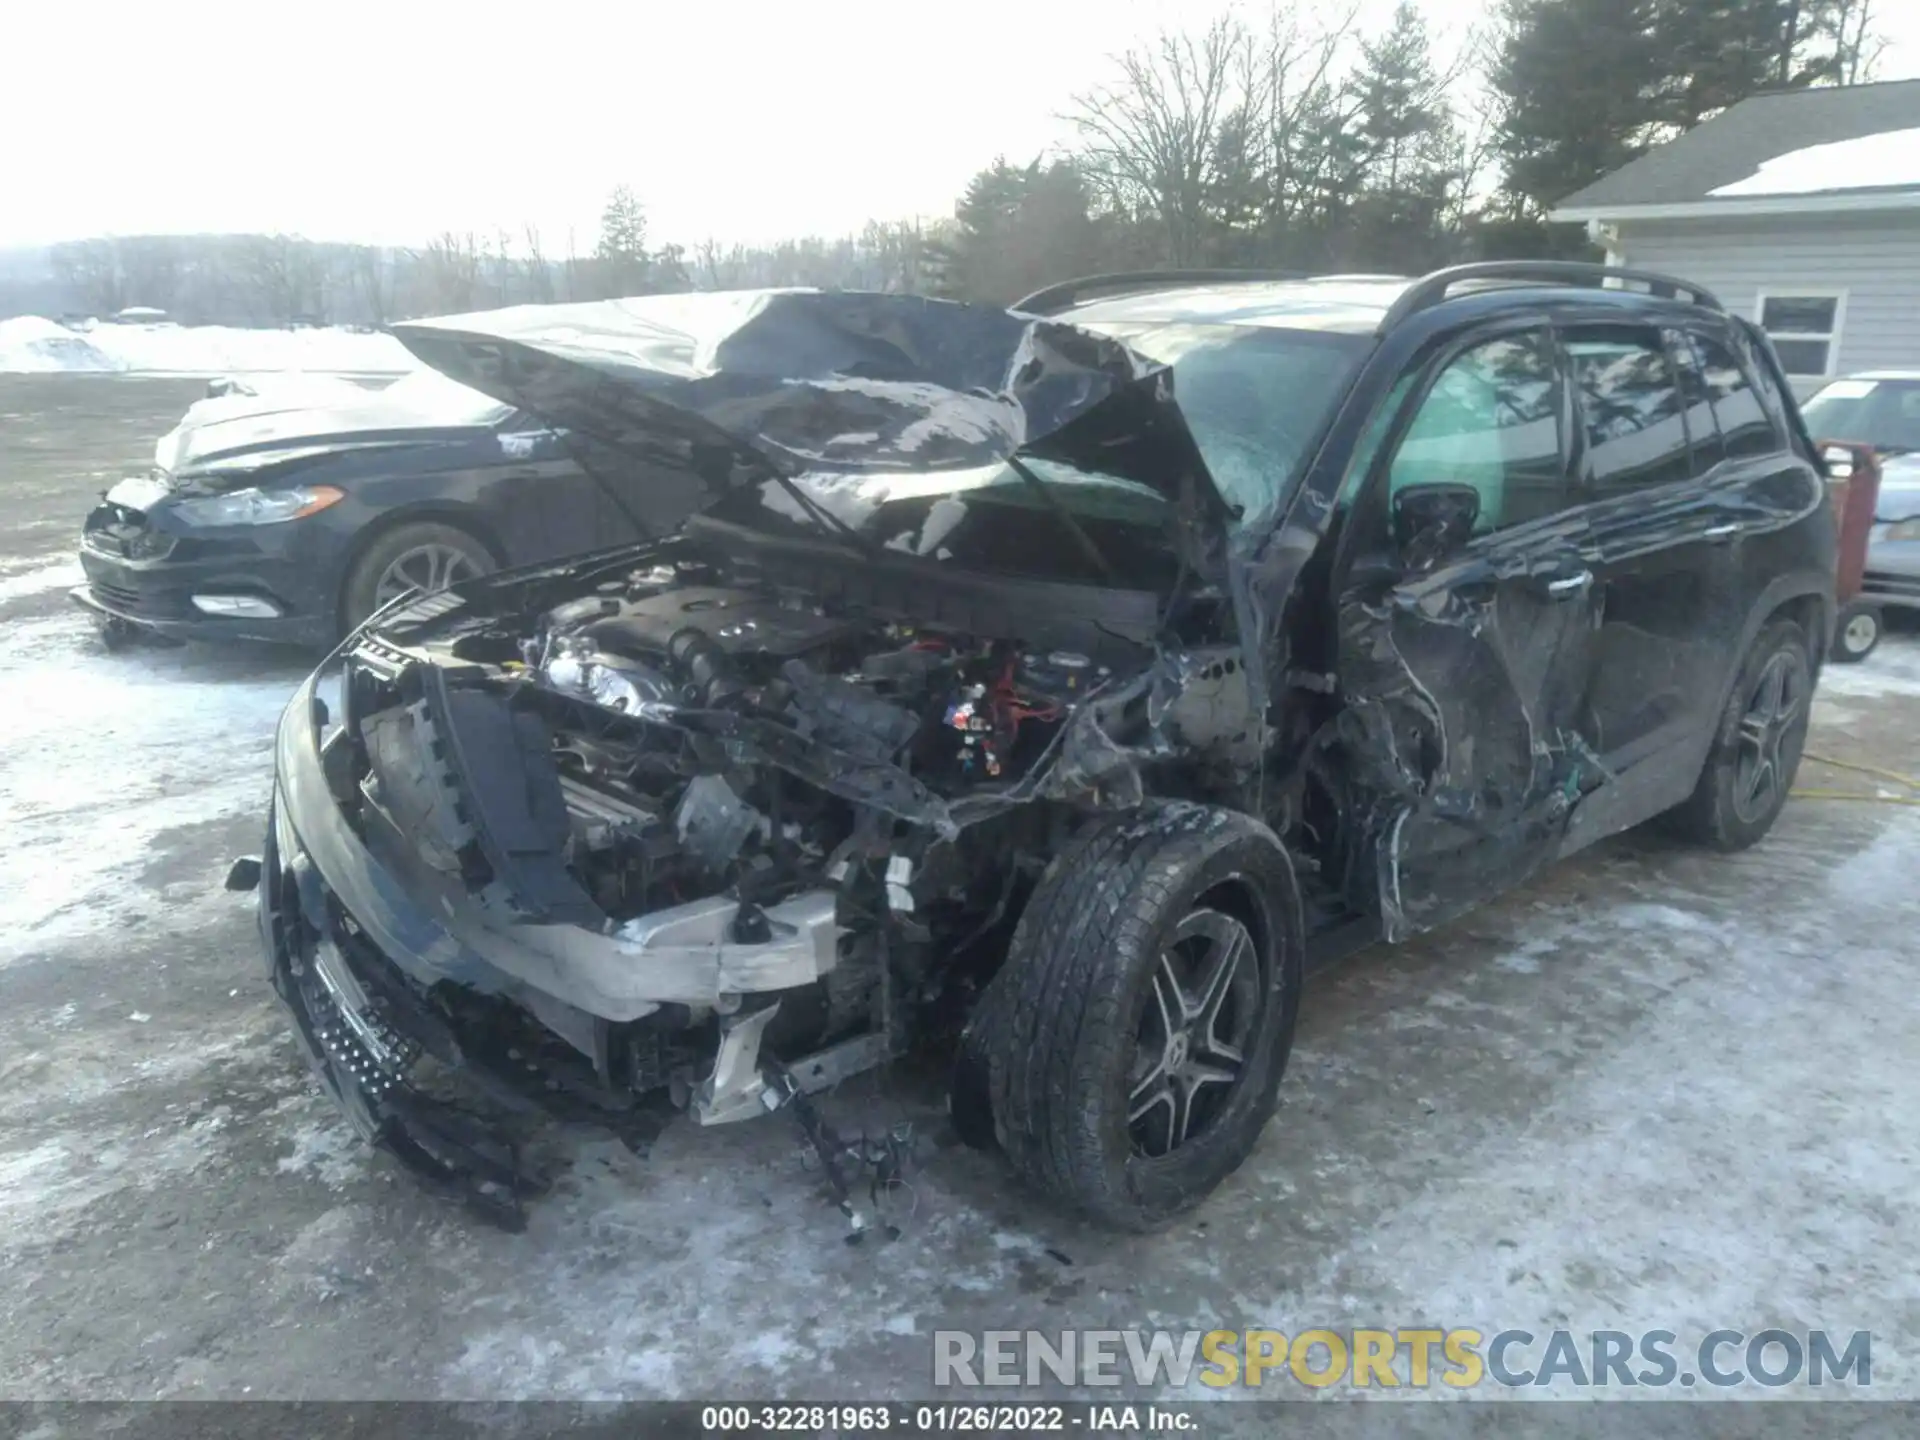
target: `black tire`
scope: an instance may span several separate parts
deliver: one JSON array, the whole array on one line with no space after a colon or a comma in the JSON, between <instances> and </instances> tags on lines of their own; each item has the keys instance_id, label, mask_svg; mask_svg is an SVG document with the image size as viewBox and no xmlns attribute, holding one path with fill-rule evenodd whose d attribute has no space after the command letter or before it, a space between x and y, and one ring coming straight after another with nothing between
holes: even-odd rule
<instances>
[{"instance_id":1,"label":"black tire","mask_svg":"<svg viewBox=\"0 0 1920 1440\"><path fill-rule=\"evenodd\" d=\"M1881 608L1870 603L1857 601L1843 608L1836 621L1830 659L1840 663L1857 663L1866 659L1877 647L1884 630Z\"/></svg>"},{"instance_id":2,"label":"black tire","mask_svg":"<svg viewBox=\"0 0 1920 1440\"><path fill-rule=\"evenodd\" d=\"M452 583L490 573L497 568L496 558L485 544L468 531L444 522L408 522L380 534L355 561L343 589L342 632L353 629L393 596L382 589L392 583L390 572L420 556L450 557L454 561ZM434 577L433 565L419 566L422 581Z\"/></svg>"},{"instance_id":3,"label":"black tire","mask_svg":"<svg viewBox=\"0 0 1920 1440\"><path fill-rule=\"evenodd\" d=\"M1769 622L1748 652L1719 721L1709 753L1693 794L1670 814L1670 828L1682 838L1723 852L1740 851L1767 835L1785 802L1799 763L1810 716L1813 682L1808 639L1800 625L1785 618ZM1778 683L1780 713L1770 714L1769 688Z\"/></svg>"},{"instance_id":4,"label":"black tire","mask_svg":"<svg viewBox=\"0 0 1920 1440\"><path fill-rule=\"evenodd\" d=\"M1272 1112L1291 1047L1302 979L1303 942L1298 894L1289 858L1270 830L1244 815L1192 805L1164 805L1093 825L1055 859L1027 905L971 1039L985 1056L994 1133L1013 1166L1042 1191L1112 1227L1151 1230L1201 1202L1247 1158ZM1217 995L1189 1009L1186 1002L1207 993L1209 973L1220 978ZM1168 1002L1182 1006L1179 1025L1160 1023ZM1238 1044L1220 1040L1223 1025Z\"/></svg>"}]
</instances>

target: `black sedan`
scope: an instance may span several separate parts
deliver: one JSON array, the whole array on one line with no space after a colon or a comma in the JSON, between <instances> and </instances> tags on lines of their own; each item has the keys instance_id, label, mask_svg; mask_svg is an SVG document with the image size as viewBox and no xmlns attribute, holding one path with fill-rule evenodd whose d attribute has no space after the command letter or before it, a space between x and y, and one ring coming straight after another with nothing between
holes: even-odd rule
<instances>
[{"instance_id":1,"label":"black sedan","mask_svg":"<svg viewBox=\"0 0 1920 1440\"><path fill-rule=\"evenodd\" d=\"M288 386L203 400L158 444L152 473L123 480L108 491L83 524L81 559L86 581L71 597L100 617L109 643L143 632L184 639L253 639L328 646L380 605L412 588L435 590L507 566L569 556L669 529L682 515L658 488L634 485L631 463L604 467L579 443L523 412L426 370L363 396Z\"/></svg>"}]
</instances>

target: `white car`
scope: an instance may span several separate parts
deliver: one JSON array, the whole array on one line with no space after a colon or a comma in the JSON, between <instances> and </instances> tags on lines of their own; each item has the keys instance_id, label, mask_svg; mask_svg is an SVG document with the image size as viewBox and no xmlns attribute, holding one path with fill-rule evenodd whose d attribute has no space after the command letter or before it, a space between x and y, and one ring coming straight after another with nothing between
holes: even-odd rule
<instances>
[{"instance_id":1,"label":"white car","mask_svg":"<svg viewBox=\"0 0 1920 1440\"><path fill-rule=\"evenodd\" d=\"M1871 372L1830 382L1805 403L1802 411L1810 433L1819 441L1842 441L1871 446L1882 459L1882 476L1861 594L1837 616L1833 653L1836 660L1857 662L1866 658L1879 642L1883 608L1920 609L1920 370Z\"/></svg>"}]
</instances>

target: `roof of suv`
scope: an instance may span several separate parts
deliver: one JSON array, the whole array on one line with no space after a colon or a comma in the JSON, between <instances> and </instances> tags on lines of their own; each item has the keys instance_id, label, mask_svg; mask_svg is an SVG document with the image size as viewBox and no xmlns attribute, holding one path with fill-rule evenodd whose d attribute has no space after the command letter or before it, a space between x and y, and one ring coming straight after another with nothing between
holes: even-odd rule
<instances>
[{"instance_id":1,"label":"roof of suv","mask_svg":"<svg viewBox=\"0 0 1920 1440\"><path fill-rule=\"evenodd\" d=\"M1096 299L1067 311L1076 322L1177 322L1310 328L1368 333L1376 329L1391 306L1414 281L1404 277L1332 277L1297 281L1230 281L1197 286L1176 286Z\"/></svg>"},{"instance_id":2,"label":"roof of suv","mask_svg":"<svg viewBox=\"0 0 1920 1440\"><path fill-rule=\"evenodd\" d=\"M1223 271L1144 273L1096 277L1051 287L1016 303L1013 308L1098 324L1157 323L1229 324L1358 333L1382 333L1414 314L1446 302L1493 295L1511 298L1523 293L1529 300L1594 301L1635 309L1650 305L1690 304L1721 312L1720 302L1702 287L1665 275L1573 262L1519 261L1463 265L1418 278L1381 275L1277 276Z\"/></svg>"}]
</instances>

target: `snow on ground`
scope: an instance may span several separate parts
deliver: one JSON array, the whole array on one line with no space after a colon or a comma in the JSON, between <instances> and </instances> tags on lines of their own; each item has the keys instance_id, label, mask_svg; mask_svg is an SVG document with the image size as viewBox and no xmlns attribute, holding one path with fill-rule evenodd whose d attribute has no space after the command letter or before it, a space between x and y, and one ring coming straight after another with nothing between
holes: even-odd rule
<instances>
[{"instance_id":1,"label":"snow on ground","mask_svg":"<svg viewBox=\"0 0 1920 1440\"><path fill-rule=\"evenodd\" d=\"M0 560L0 603L21 599L51 590L70 588L84 582L84 573L77 557L71 555L48 561L41 557L29 557L20 561Z\"/></svg>"},{"instance_id":2,"label":"snow on ground","mask_svg":"<svg viewBox=\"0 0 1920 1440\"><path fill-rule=\"evenodd\" d=\"M44 318L31 316L0 320L0 372L92 371L190 375L280 371L398 375L416 367L411 356L393 336L334 327L275 329L159 324L99 324L83 335Z\"/></svg>"},{"instance_id":3,"label":"snow on ground","mask_svg":"<svg viewBox=\"0 0 1920 1440\"><path fill-rule=\"evenodd\" d=\"M1762 162L1755 174L1711 191L1710 195L1727 198L1787 195L1920 184L1920 127L1856 137L1851 139L1801 148Z\"/></svg>"},{"instance_id":4,"label":"snow on ground","mask_svg":"<svg viewBox=\"0 0 1920 1440\"><path fill-rule=\"evenodd\" d=\"M0 372L37 373L64 371L113 371L125 368L82 336L54 322L33 316L0 320Z\"/></svg>"},{"instance_id":5,"label":"snow on ground","mask_svg":"<svg viewBox=\"0 0 1920 1440\"><path fill-rule=\"evenodd\" d=\"M144 900L130 881L155 861L157 837L186 827L265 811L273 726L300 673L274 655L243 651L224 658L187 650L113 656L91 639L89 622L76 612L50 619L13 622L6 632L6 664L0 668L0 812L6 815L7 882L0 890L0 968L36 957L61 938L113 925ZM151 920L189 928L197 922L193 906L182 912L164 908Z\"/></svg>"}]
</instances>

